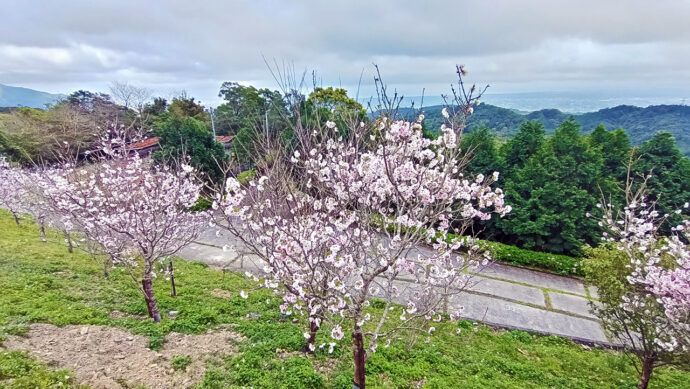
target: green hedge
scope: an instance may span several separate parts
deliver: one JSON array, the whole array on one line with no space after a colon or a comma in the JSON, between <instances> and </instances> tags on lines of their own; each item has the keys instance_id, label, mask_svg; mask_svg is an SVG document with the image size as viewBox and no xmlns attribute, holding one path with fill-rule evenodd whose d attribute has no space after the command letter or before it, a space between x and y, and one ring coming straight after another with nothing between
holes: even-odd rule
<instances>
[{"instance_id":1,"label":"green hedge","mask_svg":"<svg viewBox=\"0 0 690 389\"><path fill-rule=\"evenodd\" d=\"M581 264L582 259L580 258L557 254L533 251L497 242L481 241L485 248L490 251L494 260L522 266L538 268L565 275L583 275Z\"/></svg>"},{"instance_id":2,"label":"green hedge","mask_svg":"<svg viewBox=\"0 0 690 389\"><path fill-rule=\"evenodd\" d=\"M480 240L480 244L482 248L490 252L493 260L515 265L535 268L563 275L568 275L583 276L582 263L582 258L574 257L565 255L534 251L507 244L492 241ZM458 236L452 233L446 235L448 241L454 239ZM375 224L381 224L380 222L374 221ZM393 228L390 224L388 228Z\"/></svg>"}]
</instances>

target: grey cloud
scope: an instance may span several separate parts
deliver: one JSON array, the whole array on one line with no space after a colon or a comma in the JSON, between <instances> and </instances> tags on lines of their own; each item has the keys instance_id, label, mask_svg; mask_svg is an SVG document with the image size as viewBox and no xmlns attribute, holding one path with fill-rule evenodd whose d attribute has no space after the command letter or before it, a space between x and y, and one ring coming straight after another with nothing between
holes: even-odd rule
<instances>
[{"instance_id":1,"label":"grey cloud","mask_svg":"<svg viewBox=\"0 0 690 389\"><path fill-rule=\"evenodd\" d=\"M27 5L25 1L0 0L0 82L37 87L53 91L57 88L104 88L110 80L126 80L162 91L186 89L206 101L213 100L222 80L238 80L276 87L261 56L292 62L297 69L317 69L325 82L355 88L363 68L367 82L372 78L371 62L380 64L387 81L409 94L418 94L424 86L429 93L442 93L453 80L453 65L460 62L469 65L473 81L495 84L495 90L561 90L565 88L632 88L642 81L661 87L690 87L690 25L690 0L630 1L559 0L525 1L504 0L490 1L275 1L45 1Z\"/></svg>"}]
</instances>

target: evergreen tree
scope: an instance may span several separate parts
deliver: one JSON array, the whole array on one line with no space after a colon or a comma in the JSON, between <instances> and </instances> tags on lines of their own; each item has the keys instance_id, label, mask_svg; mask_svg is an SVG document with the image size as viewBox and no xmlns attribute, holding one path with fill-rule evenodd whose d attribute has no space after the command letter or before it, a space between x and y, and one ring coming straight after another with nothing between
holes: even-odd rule
<instances>
[{"instance_id":1,"label":"evergreen tree","mask_svg":"<svg viewBox=\"0 0 690 389\"><path fill-rule=\"evenodd\" d=\"M502 152L504 156L505 166L505 177L508 177L514 171L523 167L531 157L537 153L542 147L545 141L545 131L543 125L536 121L529 121L521 124L517 134L504 145Z\"/></svg>"},{"instance_id":2,"label":"evergreen tree","mask_svg":"<svg viewBox=\"0 0 690 389\"><path fill-rule=\"evenodd\" d=\"M659 132L640 146L636 153L639 157L635 164L633 171L638 181L643 177L649 175L650 177L647 183L651 201L657 201L657 210L662 214L672 214L677 209L681 208L690 197L690 160L684 156L677 146L673 135L667 132ZM671 226L678 224L680 217L673 217L664 227L665 232L669 232Z\"/></svg>"},{"instance_id":3,"label":"evergreen tree","mask_svg":"<svg viewBox=\"0 0 690 389\"><path fill-rule=\"evenodd\" d=\"M467 173L473 176L480 174L489 176L495 172L503 173L504 169L503 159L499 151L498 142L494 132L486 126L482 126L467 133L462 136L460 145L462 150L469 159L466 169ZM487 221L476 221L473 226L474 231L480 234L481 237L487 239L495 239L500 235L500 231L497 229L498 217L493 217ZM502 187L503 177L499 175L499 181L493 185L497 187Z\"/></svg>"},{"instance_id":4,"label":"evergreen tree","mask_svg":"<svg viewBox=\"0 0 690 389\"><path fill-rule=\"evenodd\" d=\"M285 98L279 91L274 91L264 88L258 89L252 86L244 86L234 82L224 82L218 95L226 101L216 109L216 126L218 134L237 134L244 129L261 129L266 130L266 125L271 131L281 132L286 126L285 120L288 115Z\"/></svg>"},{"instance_id":5,"label":"evergreen tree","mask_svg":"<svg viewBox=\"0 0 690 389\"><path fill-rule=\"evenodd\" d=\"M589 136L590 145L599 150L603 158L602 176L612 178L619 182L624 182L627 175L627 166L630 159L631 146L629 138L625 130L619 128L613 131L607 131L604 125L600 123Z\"/></svg>"},{"instance_id":6,"label":"evergreen tree","mask_svg":"<svg viewBox=\"0 0 690 389\"><path fill-rule=\"evenodd\" d=\"M160 149L153 154L154 160L158 163L165 163L175 168L183 158L189 158L189 164L202 174L209 185L223 184L224 168L228 161L228 156L222 144L217 142L205 123L192 117L170 116L159 124L156 134L159 138Z\"/></svg>"},{"instance_id":7,"label":"evergreen tree","mask_svg":"<svg viewBox=\"0 0 690 389\"><path fill-rule=\"evenodd\" d=\"M599 124L589 136L589 144L596 152L600 153L603 159L602 171L598 181L599 191L600 195L606 199L606 202L611 202L621 207L625 201L624 189L628 173L628 167L631 156L631 149L630 140L624 129L619 129L612 131L607 131L604 125Z\"/></svg>"},{"instance_id":8,"label":"evergreen tree","mask_svg":"<svg viewBox=\"0 0 690 389\"><path fill-rule=\"evenodd\" d=\"M579 254L583 243L594 244L600 233L594 218L583 217L588 213L594 213L598 199L598 182L602 167L602 158L596 149L590 148L586 140L580 133L579 125L573 119L568 119L559 126L553 137L543 144L541 148L510 176L506 178L506 191L507 203L513 205L513 213L500 224L503 231L512 242L530 248L558 253ZM518 150L510 150L517 158L512 159L519 161L521 156Z\"/></svg>"},{"instance_id":9,"label":"evergreen tree","mask_svg":"<svg viewBox=\"0 0 690 389\"><path fill-rule=\"evenodd\" d=\"M467 167L467 172L474 175L479 174L489 175L496 171L503 173L503 162L497 144L497 140L493 131L484 125L468 133L464 134L461 140L461 149L471 158Z\"/></svg>"}]
</instances>

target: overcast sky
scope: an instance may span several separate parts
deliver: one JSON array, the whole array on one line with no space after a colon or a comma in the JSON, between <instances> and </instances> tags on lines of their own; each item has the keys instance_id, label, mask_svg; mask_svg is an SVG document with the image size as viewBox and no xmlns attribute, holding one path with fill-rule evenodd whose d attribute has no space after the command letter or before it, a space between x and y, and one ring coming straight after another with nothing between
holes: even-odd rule
<instances>
[{"instance_id":1,"label":"overcast sky","mask_svg":"<svg viewBox=\"0 0 690 389\"><path fill-rule=\"evenodd\" d=\"M146 1L136 0L62 1L0 0L0 83L64 93L79 89L106 90L110 81L125 81L150 88L164 97L182 89L208 103L215 103L219 85L224 81L235 81L273 88L277 87L263 58L293 64L297 72L316 70L324 85L340 85L354 90L364 69L362 94L371 94L373 62L379 65L388 84L409 95L446 93L454 77L454 64L464 63L470 71L469 81L491 84L493 93L530 92L587 92L617 95L666 95L681 96L690 92L690 1L678 0L478 1L395 1L391 0L265 1L258 0L238 1Z\"/></svg>"}]
</instances>

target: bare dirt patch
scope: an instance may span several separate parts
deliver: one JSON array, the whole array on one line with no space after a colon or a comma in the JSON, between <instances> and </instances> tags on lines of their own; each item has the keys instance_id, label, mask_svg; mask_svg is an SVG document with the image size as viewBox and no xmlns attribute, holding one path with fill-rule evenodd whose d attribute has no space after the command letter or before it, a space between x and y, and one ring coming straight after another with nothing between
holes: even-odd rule
<instances>
[{"instance_id":1,"label":"bare dirt patch","mask_svg":"<svg viewBox=\"0 0 690 389\"><path fill-rule=\"evenodd\" d=\"M211 290L211 295L214 297L225 299L229 299L233 297L232 293L229 291L221 289L216 289Z\"/></svg>"},{"instance_id":2,"label":"bare dirt patch","mask_svg":"<svg viewBox=\"0 0 690 389\"><path fill-rule=\"evenodd\" d=\"M70 369L75 372L79 383L89 385L95 388L118 389L143 385L149 388L183 388L190 387L202 378L205 368L205 361L209 358L215 358L236 352L236 344L242 340L241 335L224 329L217 329L201 335L190 335L175 333L169 334L163 347L159 352L147 348L148 341L146 337L132 334L121 329L102 326L72 326L58 327L47 324L33 324L26 336L11 336L3 342L2 348L26 351L37 358L53 366ZM177 356L190 356L193 362L184 370L174 370L170 361Z\"/></svg>"}]
</instances>

